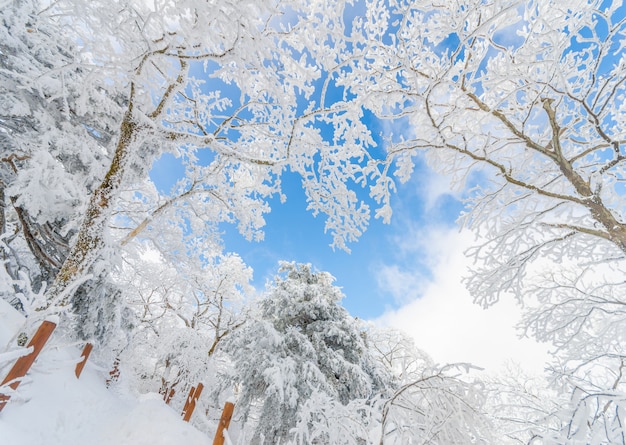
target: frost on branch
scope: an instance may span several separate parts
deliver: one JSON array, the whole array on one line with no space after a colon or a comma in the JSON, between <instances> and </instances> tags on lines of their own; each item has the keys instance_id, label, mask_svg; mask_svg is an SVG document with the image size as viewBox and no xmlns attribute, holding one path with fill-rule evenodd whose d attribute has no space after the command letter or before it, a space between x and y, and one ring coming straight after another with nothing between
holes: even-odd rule
<instances>
[{"instance_id":1,"label":"frost on branch","mask_svg":"<svg viewBox=\"0 0 626 445\"><path fill-rule=\"evenodd\" d=\"M555 374L563 381L560 391L572 398L569 412L562 411L564 428L552 436L556 442L614 443L623 413L622 401L624 342L622 308L624 301L623 277L626 264L625 139L624 99L626 91L626 57L623 50L626 25L623 10L616 3L596 1L532 2L468 0L463 2L399 1L369 1L367 16L355 19L352 36L366 42L356 50L358 54L342 81L359 98L360 104L386 123L398 137L387 137L386 158L377 161L378 183L394 173L402 180L411 171L410 157L423 151L434 169L449 176L460 186L469 181L467 211L460 222L477 234L476 245L467 252L476 262L466 284L476 302L487 307L507 295L530 307L519 329L556 345Z\"/></svg>"}]
</instances>

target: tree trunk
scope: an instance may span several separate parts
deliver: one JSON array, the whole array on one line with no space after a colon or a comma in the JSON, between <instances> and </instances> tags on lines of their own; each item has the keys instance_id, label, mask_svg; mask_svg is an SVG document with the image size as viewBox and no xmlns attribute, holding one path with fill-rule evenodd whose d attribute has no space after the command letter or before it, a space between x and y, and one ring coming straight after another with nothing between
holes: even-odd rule
<instances>
[{"instance_id":1,"label":"tree trunk","mask_svg":"<svg viewBox=\"0 0 626 445\"><path fill-rule=\"evenodd\" d=\"M114 155L109 168L102 182L93 193L89 202L85 217L81 225L74 244L47 294L47 306L53 305L66 306L71 298L71 288L88 270L98 257L104 245L103 235L110 213L111 204L116 192L122 181L131 152L131 146L136 137L138 126L133 117L131 101L120 127L120 134Z\"/></svg>"}]
</instances>

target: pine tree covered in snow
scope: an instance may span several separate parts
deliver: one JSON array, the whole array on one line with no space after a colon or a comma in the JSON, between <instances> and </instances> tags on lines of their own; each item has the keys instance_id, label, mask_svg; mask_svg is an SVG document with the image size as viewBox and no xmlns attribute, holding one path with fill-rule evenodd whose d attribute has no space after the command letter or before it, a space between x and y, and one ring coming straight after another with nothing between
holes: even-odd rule
<instances>
[{"instance_id":1,"label":"pine tree covered in snow","mask_svg":"<svg viewBox=\"0 0 626 445\"><path fill-rule=\"evenodd\" d=\"M356 426L368 403L388 386L390 377L369 351L359 324L338 304L343 297L339 288L333 286L333 276L324 272L314 272L310 266L284 262L274 285L269 288L267 296L259 303L257 316L249 320L226 341L225 349L231 356L237 371L236 378L241 387L238 405L253 432L250 443L267 444L286 443L297 438L306 442L315 436L315 443L339 443L340 437L330 437L330 431L322 431L323 407L342 406L361 400L361 411L353 405L346 426L351 422ZM346 436L347 443L360 443L357 430ZM310 415L311 405L316 399L319 404L314 415ZM291 431L300 421L298 430Z\"/></svg>"}]
</instances>

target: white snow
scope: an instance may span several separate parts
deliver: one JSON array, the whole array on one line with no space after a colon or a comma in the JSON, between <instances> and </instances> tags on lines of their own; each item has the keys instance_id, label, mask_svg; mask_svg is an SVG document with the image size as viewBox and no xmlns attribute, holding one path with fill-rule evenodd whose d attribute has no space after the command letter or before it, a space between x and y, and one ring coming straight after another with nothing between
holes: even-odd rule
<instances>
[{"instance_id":1,"label":"white snow","mask_svg":"<svg viewBox=\"0 0 626 445\"><path fill-rule=\"evenodd\" d=\"M28 348L22 348L10 349L5 352L0 353L0 365L3 365L10 361L13 362L21 357L29 354L34 350L33 346Z\"/></svg>"},{"instance_id":2,"label":"white snow","mask_svg":"<svg viewBox=\"0 0 626 445\"><path fill-rule=\"evenodd\" d=\"M206 445L213 440L182 420L180 414L165 404L158 394L149 394L138 397L122 396L105 387L105 374L88 361L80 379L75 378L74 367L81 351L73 347L51 347L47 345L8 404L0 414L0 445L170 445L174 444L197 445ZM0 380L4 378L13 363L1 363ZM0 327L6 327L7 319L4 312L0 314Z\"/></svg>"},{"instance_id":3,"label":"white snow","mask_svg":"<svg viewBox=\"0 0 626 445\"><path fill-rule=\"evenodd\" d=\"M24 317L7 302L0 298L0 353L5 352L5 350L9 344L18 333L25 321Z\"/></svg>"}]
</instances>

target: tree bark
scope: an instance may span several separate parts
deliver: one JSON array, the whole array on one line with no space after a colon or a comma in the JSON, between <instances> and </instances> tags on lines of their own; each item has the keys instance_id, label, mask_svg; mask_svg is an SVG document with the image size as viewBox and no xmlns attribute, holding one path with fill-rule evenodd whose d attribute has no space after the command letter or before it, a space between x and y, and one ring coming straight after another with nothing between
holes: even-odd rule
<instances>
[{"instance_id":1,"label":"tree bark","mask_svg":"<svg viewBox=\"0 0 626 445\"><path fill-rule=\"evenodd\" d=\"M116 191L121 184L131 152L132 143L136 138L138 126L133 117L133 104L131 100L120 127L120 135L111 164L102 182L94 191L89 202L85 217L78 232L76 240L47 294L47 306L54 304L66 307L72 294L68 291L77 280L86 273L97 258L104 246L103 235L108 218L112 200Z\"/></svg>"}]
</instances>

